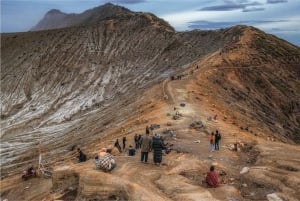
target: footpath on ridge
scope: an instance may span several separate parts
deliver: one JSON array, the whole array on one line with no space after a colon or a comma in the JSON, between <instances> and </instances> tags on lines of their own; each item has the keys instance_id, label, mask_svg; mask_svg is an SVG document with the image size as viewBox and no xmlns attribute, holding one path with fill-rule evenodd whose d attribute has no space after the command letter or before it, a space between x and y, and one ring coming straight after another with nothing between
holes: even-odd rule
<instances>
[{"instance_id":1,"label":"footpath on ridge","mask_svg":"<svg viewBox=\"0 0 300 201\"><path fill-rule=\"evenodd\" d=\"M52 179L34 178L24 182L19 182L19 175L1 182L1 197L10 200L68 200L83 199L120 200L249 200L266 199L266 194L273 194L276 190L267 185L260 188L258 183L251 181L251 177L240 174L241 170L246 167L253 168L253 172L265 167L254 167L260 153L255 147L260 147L260 152L270 157L260 146L255 138L240 131L238 127L232 125L215 107L209 96L202 96L200 101L193 96L195 89L189 85L188 79L168 81L163 84L163 96L168 95L167 100L152 102L160 106L151 112L143 115L140 119L152 119L142 124L142 129L135 129L133 121L132 128L116 136L108 136L100 142L89 147L89 161L82 163L75 163L76 151L66 157L66 160L55 166ZM106 173L94 169L92 155L103 147L113 144L117 137L120 142L122 135L127 137L127 147L134 144L134 134L144 134L145 126L151 124L159 124L161 128L153 130L153 134L160 133L165 139L165 143L173 144L171 153L163 155L162 166L154 166L152 152L150 152L147 164L140 162L140 150L132 157L127 156L127 149L121 153L114 152L117 166L112 172ZM217 173L222 173L220 178L221 185L217 188L207 188L202 182L211 165L215 165ZM210 132L219 130L222 136L219 151L210 152L209 143ZM190 124L196 121L201 122L204 127L197 129L190 128ZM237 152L232 150L234 143L240 144ZM180 114L179 119L173 120L176 110ZM163 134L173 130L173 136ZM279 147L277 153L281 152ZM264 170L260 174L265 174Z\"/></svg>"}]
</instances>

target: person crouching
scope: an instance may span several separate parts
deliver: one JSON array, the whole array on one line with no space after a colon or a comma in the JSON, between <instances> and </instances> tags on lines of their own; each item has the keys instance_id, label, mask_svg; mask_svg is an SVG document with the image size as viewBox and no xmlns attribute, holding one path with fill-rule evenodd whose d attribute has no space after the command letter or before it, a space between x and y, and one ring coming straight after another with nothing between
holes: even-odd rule
<instances>
[{"instance_id":1,"label":"person crouching","mask_svg":"<svg viewBox=\"0 0 300 201\"><path fill-rule=\"evenodd\" d=\"M116 163L113 157L110 153L110 150L102 149L100 152L94 159L95 168L98 169L102 170L106 172L110 172L112 170L116 167Z\"/></svg>"},{"instance_id":2,"label":"person crouching","mask_svg":"<svg viewBox=\"0 0 300 201\"><path fill-rule=\"evenodd\" d=\"M208 187L215 188L219 186L218 174L214 171L214 166L211 166L210 169L211 170L207 173L206 178L206 183Z\"/></svg>"}]
</instances>

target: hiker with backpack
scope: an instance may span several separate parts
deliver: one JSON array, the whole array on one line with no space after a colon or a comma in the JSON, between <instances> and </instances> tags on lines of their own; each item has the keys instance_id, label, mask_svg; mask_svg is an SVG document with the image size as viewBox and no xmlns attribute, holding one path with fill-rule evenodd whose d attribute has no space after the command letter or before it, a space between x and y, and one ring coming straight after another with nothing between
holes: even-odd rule
<instances>
[{"instance_id":1,"label":"hiker with backpack","mask_svg":"<svg viewBox=\"0 0 300 201\"><path fill-rule=\"evenodd\" d=\"M221 135L218 130L216 130L215 139L215 150L219 150L219 142L221 139Z\"/></svg>"}]
</instances>

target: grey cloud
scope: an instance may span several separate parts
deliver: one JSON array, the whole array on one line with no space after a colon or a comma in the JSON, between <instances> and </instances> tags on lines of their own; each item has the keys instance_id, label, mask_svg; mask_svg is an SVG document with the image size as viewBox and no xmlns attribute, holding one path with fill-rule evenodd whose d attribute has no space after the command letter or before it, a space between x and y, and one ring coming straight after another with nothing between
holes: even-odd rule
<instances>
[{"instance_id":1,"label":"grey cloud","mask_svg":"<svg viewBox=\"0 0 300 201\"><path fill-rule=\"evenodd\" d=\"M202 11L229 11L234 10L243 9L246 7L243 5L228 5L224 4L224 5L215 6L205 7L201 9L198 10Z\"/></svg>"},{"instance_id":2,"label":"grey cloud","mask_svg":"<svg viewBox=\"0 0 300 201\"><path fill-rule=\"evenodd\" d=\"M198 10L201 11L224 11L239 10L243 10L247 9L249 10L251 9L247 7L255 6L259 6L262 5L262 4L256 1L252 2L250 2L246 0L242 0L235 2L228 0L224 0L224 4L220 5L205 7L202 8Z\"/></svg>"},{"instance_id":3,"label":"grey cloud","mask_svg":"<svg viewBox=\"0 0 300 201\"><path fill-rule=\"evenodd\" d=\"M275 28L270 29L274 32L299 32L300 31L299 27L298 29L294 28L296 29L287 29Z\"/></svg>"},{"instance_id":4,"label":"grey cloud","mask_svg":"<svg viewBox=\"0 0 300 201\"><path fill-rule=\"evenodd\" d=\"M246 12L250 12L261 11L265 10L265 8L259 7L254 7L252 8L246 8L241 11Z\"/></svg>"},{"instance_id":5,"label":"grey cloud","mask_svg":"<svg viewBox=\"0 0 300 201\"><path fill-rule=\"evenodd\" d=\"M244 25L253 26L266 23L283 22L288 22L288 20L276 20L272 21L270 20L252 21L235 21L221 22L217 22L200 20L199 21L195 21L189 22L188 28L191 29L202 29L206 30L213 29L217 29L231 27L237 25Z\"/></svg>"},{"instance_id":6,"label":"grey cloud","mask_svg":"<svg viewBox=\"0 0 300 201\"><path fill-rule=\"evenodd\" d=\"M289 1L287 0L267 0L267 3L270 4L282 3L286 3Z\"/></svg>"}]
</instances>

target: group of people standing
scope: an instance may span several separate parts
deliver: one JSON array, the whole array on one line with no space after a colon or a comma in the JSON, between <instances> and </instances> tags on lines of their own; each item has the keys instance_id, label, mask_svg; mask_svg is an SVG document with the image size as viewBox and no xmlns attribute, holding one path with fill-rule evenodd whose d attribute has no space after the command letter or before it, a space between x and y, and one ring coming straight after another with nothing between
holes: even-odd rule
<instances>
[{"instance_id":1,"label":"group of people standing","mask_svg":"<svg viewBox=\"0 0 300 201\"><path fill-rule=\"evenodd\" d=\"M155 134L152 138L150 135L150 130L147 125L145 135L142 136L135 134L134 139L136 145L136 149L141 148L141 162L146 163L148 162L148 156L149 152L153 151L153 160L154 164L159 166L162 161L163 150L165 147L163 140L160 134ZM116 163L111 153L111 149L102 148L100 152L94 157L94 162L96 169L101 169L106 172L110 171L116 167ZM208 187L217 187L219 184L218 178L218 174L214 170L214 166L211 166L209 171L206 176L205 182ZM216 131L211 133L210 138L210 151L219 150L219 143L221 139L221 135L217 129ZM78 155L79 162L83 162L87 160L86 155L78 148L79 157ZM129 152L129 156L135 155L135 149L130 145L128 150ZM122 153L122 149L119 143L117 138L115 142L115 147ZM122 137L123 147L124 151L126 147L126 141L127 141L126 137Z\"/></svg>"},{"instance_id":2,"label":"group of people standing","mask_svg":"<svg viewBox=\"0 0 300 201\"><path fill-rule=\"evenodd\" d=\"M141 139L141 162L147 163L148 161L148 153L153 150L153 161L155 165L160 165L162 161L162 151L164 148L164 144L160 134L155 134L152 139L149 135L150 134L146 132L146 133Z\"/></svg>"},{"instance_id":3,"label":"group of people standing","mask_svg":"<svg viewBox=\"0 0 300 201\"><path fill-rule=\"evenodd\" d=\"M135 148L130 145L128 149L128 155L130 156L134 156L136 152L137 149L141 149L141 162L147 163L148 161L148 155L153 149L153 161L155 165L160 165L162 161L162 154L163 150L165 147L162 138L160 134L156 134L152 137L150 137L151 128L147 125L145 135L141 135L135 134L134 138ZM118 139L115 140L114 146L118 149L121 154L122 150ZM123 151L125 150L126 146L126 141L127 141L126 137L122 137L123 147Z\"/></svg>"},{"instance_id":4,"label":"group of people standing","mask_svg":"<svg viewBox=\"0 0 300 201\"><path fill-rule=\"evenodd\" d=\"M213 132L211 133L210 138L210 150L211 152L215 150L219 150L219 143L221 139L221 135L217 129L215 133Z\"/></svg>"}]
</instances>

